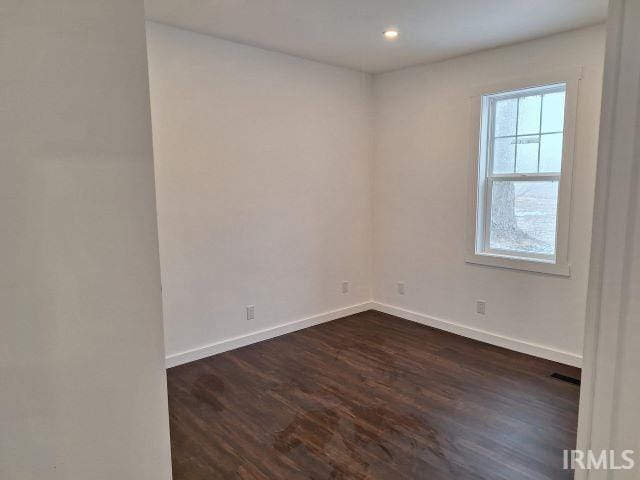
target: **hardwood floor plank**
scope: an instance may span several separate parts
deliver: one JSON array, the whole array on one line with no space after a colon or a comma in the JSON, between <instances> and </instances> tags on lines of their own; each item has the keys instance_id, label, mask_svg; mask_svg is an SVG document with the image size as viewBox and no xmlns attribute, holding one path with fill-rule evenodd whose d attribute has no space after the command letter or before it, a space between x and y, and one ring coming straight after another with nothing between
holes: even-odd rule
<instances>
[{"instance_id":1,"label":"hardwood floor plank","mask_svg":"<svg viewBox=\"0 0 640 480\"><path fill-rule=\"evenodd\" d=\"M562 470L562 450L575 448L579 387L550 378L553 372L579 377L578 369L477 342L372 310L167 370L174 480L235 479L258 480L337 479L375 480L379 479L548 480L570 479L571 473Z\"/></svg>"}]
</instances>

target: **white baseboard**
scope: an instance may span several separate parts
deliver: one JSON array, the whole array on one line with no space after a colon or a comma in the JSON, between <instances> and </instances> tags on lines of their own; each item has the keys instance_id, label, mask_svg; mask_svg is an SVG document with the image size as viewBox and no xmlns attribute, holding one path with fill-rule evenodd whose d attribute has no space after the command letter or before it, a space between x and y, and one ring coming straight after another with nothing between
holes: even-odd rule
<instances>
[{"instance_id":1,"label":"white baseboard","mask_svg":"<svg viewBox=\"0 0 640 480\"><path fill-rule=\"evenodd\" d=\"M220 353L256 343L282 335L323 323L372 309L372 301L363 303L332 311L323 313L306 318L227 339L218 342L179 353L170 355L166 357L166 367L169 368L211 356Z\"/></svg>"},{"instance_id":2,"label":"white baseboard","mask_svg":"<svg viewBox=\"0 0 640 480\"><path fill-rule=\"evenodd\" d=\"M504 348L569 365L582 367L582 357L575 354L485 331L398 307L374 301L370 301L317 315L227 339L166 357L166 367L169 368L269 339L333 320L369 310L375 310L438 329Z\"/></svg>"},{"instance_id":3,"label":"white baseboard","mask_svg":"<svg viewBox=\"0 0 640 480\"><path fill-rule=\"evenodd\" d=\"M372 309L418 323L476 340L515 351L577 367L582 367L582 357L573 353L562 351L545 346L535 344L462 325L445 320L374 301L370 303Z\"/></svg>"}]
</instances>

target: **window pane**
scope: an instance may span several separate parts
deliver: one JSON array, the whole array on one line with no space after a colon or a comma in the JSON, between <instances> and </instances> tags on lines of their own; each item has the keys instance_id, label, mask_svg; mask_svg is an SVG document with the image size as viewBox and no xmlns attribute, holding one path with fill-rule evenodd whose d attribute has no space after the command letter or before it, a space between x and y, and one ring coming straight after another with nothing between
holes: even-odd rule
<instances>
[{"instance_id":1,"label":"window pane","mask_svg":"<svg viewBox=\"0 0 640 480\"><path fill-rule=\"evenodd\" d=\"M495 102L495 136L500 136L515 135L516 131L517 98L505 100L499 100Z\"/></svg>"},{"instance_id":2,"label":"window pane","mask_svg":"<svg viewBox=\"0 0 640 480\"><path fill-rule=\"evenodd\" d=\"M557 173L561 172L563 140L563 133L557 134L549 134L541 136L540 167L540 172Z\"/></svg>"},{"instance_id":3,"label":"window pane","mask_svg":"<svg viewBox=\"0 0 640 480\"><path fill-rule=\"evenodd\" d=\"M493 162L493 173L499 174L502 173L514 173L515 149L515 137L510 137L508 138L498 138L494 141Z\"/></svg>"},{"instance_id":4,"label":"window pane","mask_svg":"<svg viewBox=\"0 0 640 480\"><path fill-rule=\"evenodd\" d=\"M558 181L494 181L492 191L490 242L490 248L499 250L550 255L555 255L557 205L558 195Z\"/></svg>"},{"instance_id":5,"label":"window pane","mask_svg":"<svg viewBox=\"0 0 640 480\"><path fill-rule=\"evenodd\" d=\"M542 116L542 132L563 132L564 122L565 92L563 91L544 95L543 99Z\"/></svg>"},{"instance_id":6,"label":"window pane","mask_svg":"<svg viewBox=\"0 0 640 480\"><path fill-rule=\"evenodd\" d=\"M518 135L537 134L540 130L540 119L541 99L541 95L536 95L532 96L520 97L519 102L518 125Z\"/></svg>"},{"instance_id":7,"label":"window pane","mask_svg":"<svg viewBox=\"0 0 640 480\"><path fill-rule=\"evenodd\" d=\"M533 136L517 137L517 147L516 170L517 173L537 173L538 169L538 159L539 137L537 136Z\"/></svg>"}]
</instances>

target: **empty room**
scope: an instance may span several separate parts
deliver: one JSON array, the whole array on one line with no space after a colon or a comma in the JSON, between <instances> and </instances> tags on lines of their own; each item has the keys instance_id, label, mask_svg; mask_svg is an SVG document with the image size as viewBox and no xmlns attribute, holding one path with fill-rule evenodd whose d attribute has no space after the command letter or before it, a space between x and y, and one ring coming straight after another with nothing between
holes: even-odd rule
<instances>
[{"instance_id":1,"label":"empty room","mask_svg":"<svg viewBox=\"0 0 640 480\"><path fill-rule=\"evenodd\" d=\"M377 480L381 479L486 480L639 479L638 360L640 279L638 200L640 117L640 2L633 0L486 0L208 0L0 1L2 148L2 294L0 477L9 480L142 479L157 480Z\"/></svg>"}]
</instances>

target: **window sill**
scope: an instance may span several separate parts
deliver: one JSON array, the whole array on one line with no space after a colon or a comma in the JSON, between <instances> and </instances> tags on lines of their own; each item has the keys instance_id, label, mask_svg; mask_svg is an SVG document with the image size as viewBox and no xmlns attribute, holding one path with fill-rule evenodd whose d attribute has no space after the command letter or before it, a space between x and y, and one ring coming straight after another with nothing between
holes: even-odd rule
<instances>
[{"instance_id":1,"label":"window sill","mask_svg":"<svg viewBox=\"0 0 640 480\"><path fill-rule=\"evenodd\" d=\"M568 277L572 274L569 264L553 263L541 260L525 259L521 258L495 254L479 254L475 253L468 255L465 259L467 263L526 271Z\"/></svg>"}]
</instances>

